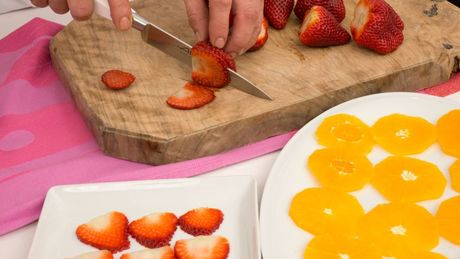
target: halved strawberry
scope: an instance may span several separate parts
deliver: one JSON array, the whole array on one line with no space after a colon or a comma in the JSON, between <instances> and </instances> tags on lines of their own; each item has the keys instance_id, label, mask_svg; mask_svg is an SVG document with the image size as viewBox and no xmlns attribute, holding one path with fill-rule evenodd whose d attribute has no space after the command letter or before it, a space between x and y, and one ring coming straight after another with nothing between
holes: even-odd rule
<instances>
[{"instance_id":1,"label":"halved strawberry","mask_svg":"<svg viewBox=\"0 0 460 259\"><path fill-rule=\"evenodd\" d=\"M177 228L177 224L178 220L176 216L172 213L168 212L164 212L160 213L152 213L141 218L133 221L129 224L128 231L131 236L136 239L138 243L146 247L151 248L155 248L162 247L168 245Z\"/></svg>"},{"instance_id":2,"label":"halved strawberry","mask_svg":"<svg viewBox=\"0 0 460 259\"><path fill-rule=\"evenodd\" d=\"M300 41L305 45L312 47L321 47L345 44L349 42L351 38L348 32L341 26L330 12L325 8L321 6L313 6L305 15L305 17L300 29L299 36Z\"/></svg>"},{"instance_id":3,"label":"halved strawberry","mask_svg":"<svg viewBox=\"0 0 460 259\"><path fill-rule=\"evenodd\" d=\"M322 6L328 10L340 24L344 20L346 13L345 6L343 0L298 0L294 8L294 13L299 19L303 21L306 12L314 6Z\"/></svg>"},{"instance_id":4,"label":"halved strawberry","mask_svg":"<svg viewBox=\"0 0 460 259\"><path fill-rule=\"evenodd\" d=\"M191 52L192 56L192 78L194 82L204 86L218 88L224 87L230 83L230 74L227 68L234 70L236 70L235 62L232 57L221 49L212 46L209 42L201 41L194 45Z\"/></svg>"},{"instance_id":5,"label":"halved strawberry","mask_svg":"<svg viewBox=\"0 0 460 259\"><path fill-rule=\"evenodd\" d=\"M130 73L119 70L109 70L102 75L101 79L102 81L108 88L117 90L129 87L135 80L135 76Z\"/></svg>"},{"instance_id":6,"label":"halved strawberry","mask_svg":"<svg viewBox=\"0 0 460 259\"><path fill-rule=\"evenodd\" d=\"M179 225L183 231L194 236L205 235L210 235L216 231L219 227L223 220L224 215L222 211L218 209L212 208L208 208L204 207L191 210L186 213L179 218Z\"/></svg>"},{"instance_id":7,"label":"halved strawberry","mask_svg":"<svg viewBox=\"0 0 460 259\"><path fill-rule=\"evenodd\" d=\"M211 90L195 83L187 82L182 89L181 89L176 93L168 98L166 102L170 106L177 109L186 110L195 109L203 106L213 101L215 97L214 92Z\"/></svg>"},{"instance_id":8,"label":"halved strawberry","mask_svg":"<svg viewBox=\"0 0 460 259\"><path fill-rule=\"evenodd\" d=\"M124 254L119 258L122 259L175 259L173 249L169 246L164 246L164 247L153 249L147 249L129 253Z\"/></svg>"},{"instance_id":9,"label":"halved strawberry","mask_svg":"<svg viewBox=\"0 0 460 259\"><path fill-rule=\"evenodd\" d=\"M113 211L95 218L77 227L76 234L79 240L84 243L99 249L108 250L113 253L127 249L130 247L130 243L128 239L128 221L125 215L119 212Z\"/></svg>"},{"instance_id":10,"label":"halved strawberry","mask_svg":"<svg viewBox=\"0 0 460 259\"><path fill-rule=\"evenodd\" d=\"M89 252L87 253L81 254L71 258L67 258L70 259L113 259L113 256L111 252L107 250L102 250L100 251Z\"/></svg>"},{"instance_id":11,"label":"halved strawberry","mask_svg":"<svg viewBox=\"0 0 460 259\"><path fill-rule=\"evenodd\" d=\"M268 38L268 22L266 18L264 16L261 26L261 30L257 38L256 43L247 51L254 51L258 50L264 46Z\"/></svg>"},{"instance_id":12,"label":"halved strawberry","mask_svg":"<svg viewBox=\"0 0 460 259\"><path fill-rule=\"evenodd\" d=\"M284 28L287 23L294 6L294 0L264 0L264 15L272 27L279 30Z\"/></svg>"},{"instance_id":13,"label":"halved strawberry","mask_svg":"<svg viewBox=\"0 0 460 259\"><path fill-rule=\"evenodd\" d=\"M354 13L354 18L351 25L351 31L353 38L358 45L372 50L380 54L386 54L394 51L403 43L404 39L403 31L404 27L404 23L399 16L390 5L383 0L360 0L357 4Z\"/></svg>"},{"instance_id":14,"label":"halved strawberry","mask_svg":"<svg viewBox=\"0 0 460 259\"><path fill-rule=\"evenodd\" d=\"M228 257L229 251L230 249L228 240L224 237L220 236L200 236L190 239L178 240L175 245L174 249L176 258L179 259L191 259L195 258L204 259L224 259Z\"/></svg>"}]
</instances>

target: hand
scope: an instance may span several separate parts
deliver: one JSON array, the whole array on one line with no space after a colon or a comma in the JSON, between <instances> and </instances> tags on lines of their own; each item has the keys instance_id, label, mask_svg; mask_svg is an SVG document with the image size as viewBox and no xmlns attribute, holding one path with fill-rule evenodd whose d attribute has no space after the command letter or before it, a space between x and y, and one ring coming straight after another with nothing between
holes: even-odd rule
<instances>
[{"instance_id":1,"label":"hand","mask_svg":"<svg viewBox=\"0 0 460 259\"><path fill-rule=\"evenodd\" d=\"M93 0L31 0L32 4L38 7L47 7L49 4L50 8L56 13L61 14L67 13L70 9L71 16L76 20L86 20L90 18L93 12ZM127 30L131 27L132 19L132 15L130 5L128 0L108 0L108 2L110 7L112 20L115 26L120 30Z\"/></svg>"},{"instance_id":2,"label":"hand","mask_svg":"<svg viewBox=\"0 0 460 259\"><path fill-rule=\"evenodd\" d=\"M184 0L188 16L189 23L195 33L197 41L205 40L209 38L210 41L215 47L222 48L228 53L235 57L242 54L250 48L255 42L260 31L263 14L263 0L209 0L209 8L206 0ZM229 35L229 16L233 14L233 25L231 35Z\"/></svg>"}]
</instances>

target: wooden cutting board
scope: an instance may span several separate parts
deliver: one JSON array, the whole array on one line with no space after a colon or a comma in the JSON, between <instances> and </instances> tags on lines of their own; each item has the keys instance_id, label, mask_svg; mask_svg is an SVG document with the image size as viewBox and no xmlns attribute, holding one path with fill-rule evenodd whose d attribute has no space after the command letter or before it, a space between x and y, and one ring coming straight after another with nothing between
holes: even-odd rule
<instances>
[{"instance_id":1,"label":"wooden cutting board","mask_svg":"<svg viewBox=\"0 0 460 259\"><path fill-rule=\"evenodd\" d=\"M253 97L228 86L217 92L215 101L200 109L188 111L175 110L165 105L165 100L183 86L185 81L190 80L191 69L141 41L139 31L117 32L109 21L98 18L85 22L72 22L52 40L50 47L53 64L70 91L103 151L110 155L129 160L153 164L161 164L191 159L214 154L238 147L299 128L319 113L337 104L359 96L388 91L412 91L446 81L459 66L460 46L460 10L446 1L412 0L387 0L405 21L405 42L396 52L383 56L361 48L354 43L343 46L324 48L307 48L298 41L299 22L293 13L286 28L280 32L270 28L268 42L262 50L237 58L237 70L273 97L273 102ZM135 1L132 7L145 17L188 42L194 43L194 34L188 25L182 0ZM100 76L108 69L120 69L132 72L137 78L135 83L128 89L117 91L106 89L100 81ZM347 16L342 24L348 29L353 16L354 1L346 0Z\"/></svg>"}]
</instances>

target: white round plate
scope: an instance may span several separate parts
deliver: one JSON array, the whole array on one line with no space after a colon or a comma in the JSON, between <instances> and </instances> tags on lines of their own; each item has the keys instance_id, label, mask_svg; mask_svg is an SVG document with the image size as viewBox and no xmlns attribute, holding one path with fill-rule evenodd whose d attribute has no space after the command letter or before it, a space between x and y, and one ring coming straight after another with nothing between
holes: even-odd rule
<instances>
[{"instance_id":1,"label":"white round plate","mask_svg":"<svg viewBox=\"0 0 460 259\"><path fill-rule=\"evenodd\" d=\"M342 113L353 114L369 125L373 125L381 117L389 114L396 113L422 117L434 124L443 114L451 110L460 108L460 103L437 97L422 94L410 93L382 93L359 98L341 104L321 114L301 128L282 150L273 166L266 184L262 199L260 214L262 253L264 259L290 259L303 258L303 253L312 235L300 229L293 223L288 214L290 203L295 194L306 188L319 186L312 177L306 166L307 159L313 151L321 147L316 141L314 134L320 123L327 117L334 114ZM444 194L439 200L417 203L428 209L431 213L435 213L441 201L459 194L452 190L449 177L448 168L456 160L442 153L439 147L436 143L421 154L413 156L436 164L448 180L448 185ZM361 190L352 193L360 202L366 212L378 204L386 202L382 196L368 184ZM449 258L460 258L460 247L452 244L442 238L439 245L433 250L443 254ZM389 155L376 145L368 157L374 165Z\"/></svg>"}]
</instances>

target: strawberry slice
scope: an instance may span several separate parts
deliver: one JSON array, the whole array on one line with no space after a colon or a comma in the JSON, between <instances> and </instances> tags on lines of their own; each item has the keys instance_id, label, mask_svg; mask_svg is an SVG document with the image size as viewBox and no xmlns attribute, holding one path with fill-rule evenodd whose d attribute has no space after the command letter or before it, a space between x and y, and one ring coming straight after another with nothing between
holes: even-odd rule
<instances>
[{"instance_id":1,"label":"strawberry slice","mask_svg":"<svg viewBox=\"0 0 460 259\"><path fill-rule=\"evenodd\" d=\"M287 23L294 6L294 0L264 0L264 15L272 27L279 30L284 28Z\"/></svg>"},{"instance_id":2,"label":"strawberry slice","mask_svg":"<svg viewBox=\"0 0 460 259\"><path fill-rule=\"evenodd\" d=\"M173 213L167 212L162 213L152 213L134 221L129 224L128 231L131 236L136 239L137 242L142 245L149 248L155 248L162 247L168 245L177 228L178 219Z\"/></svg>"},{"instance_id":3,"label":"strawberry slice","mask_svg":"<svg viewBox=\"0 0 460 259\"><path fill-rule=\"evenodd\" d=\"M103 251L98 251L90 252L75 256L76 257L68 258L69 259L113 259L113 256L111 252L107 250L101 250Z\"/></svg>"},{"instance_id":4,"label":"strawberry slice","mask_svg":"<svg viewBox=\"0 0 460 259\"><path fill-rule=\"evenodd\" d=\"M236 70L235 62L232 57L221 49L212 46L209 42L201 41L194 45L191 52L192 56L192 80L198 84L209 87L222 88L230 83L230 74L227 69L228 68Z\"/></svg>"},{"instance_id":5,"label":"strawberry slice","mask_svg":"<svg viewBox=\"0 0 460 259\"><path fill-rule=\"evenodd\" d=\"M215 97L214 92L211 90L195 83L187 82L184 87L172 96L169 97L166 102L170 106L177 109L185 110L189 110L198 108L203 106L213 101Z\"/></svg>"},{"instance_id":6,"label":"strawberry slice","mask_svg":"<svg viewBox=\"0 0 460 259\"><path fill-rule=\"evenodd\" d=\"M175 259L173 249L169 246L164 246L164 247L153 249L147 249L129 253L124 254L119 258L122 259Z\"/></svg>"},{"instance_id":7,"label":"strawberry slice","mask_svg":"<svg viewBox=\"0 0 460 259\"><path fill-rule=\"evenodd\" d=\"M195 258L204 259L224 259L228 257L229 251L229 244L228 240L224 237L220 236L200 236L190 239L178 240L175 245L174 249L176 258L179 259L191 259Z\"/></svg>"},{"instance_id":8,"label":"strawberry slice","mask_svg":"<svg viewBox=\"0 0 460 259\"><path fill-rule=\"evenodd\" d=\"M345 44L349 42L351 38L348 32L341 26L330 12L325 8L321 6L313 6L306 14L299 33L299 38L302 43L307 46L314 47L322 47Z\"/></svg>"},{"instance_id":9,"label":"strawberry slice","mask_svg":"<svg viewBox=\"0 0 460 259\"><path fill-rule=\"evenodd\" d=\"M179 219L179 225L183 231L194 236L205 235L210 235L216 231L219 227L223 220L224 215L222 211L218 209L212 208L198 208L189 211L183 215Z\"/></svg>"},{"instance_id":10,"label":"strawberry slice","mask_svg":"<svg viewBox=\"0 0 460 259\"><path fill-rule=\"evenodd\" d=\"M119 212L113 211L95 218L86 223L79 226L76 231L77 238L82 242L102 250L108 250L113 253L127 249L130 247L130 243L128 239L128 221L125 215Z\"/></svg>"},{"instance_id":11,"label":"strawberry slice","mask_svg":"<svg viewBox=\"0 0 460 259\"><path fill-rule=\"evenodd\" d=\"M130 74L130 73L119 70L109 70L102 75L101 79L102 81L108 88L117 90L119 89L123 89L129 87L135 80L135 79L134 75Z\"/></svg>"},{"instance_id":12,"label":"strawberry slice","mask_svg":"<svg viewBox=\"0 0 460 259\"><path fill-rule=\"evenodd\" d=\"M257 38L256 43L247 51L254 51L258 50L264 46L268 38L268 22L266 18L264 16L261 26L261 30Z\"/></svg>"},{"instance_id":13,"label":"strawberry slice","mask_svg":"<svg viewBox=\"0 0 460 259\"><path fill-rule=\"evenodd\" d=\"M383 0L360 0L357 5L354 11L354 18L351 25L351 31L353 38L358 45L372 50L380 54L386 54L394 51L403 43L404 39L403 31L404 27L404 23L399 16L391 6Z\"/></svg>"},{"instance_id":14,"label":"strawberry slice","mask_svg":"<svg viewBox=\"0 0 460 259\"><path fill-rule=\"evenodd\" d=\"M345 18L346 12L345 6L343 0L298 0L294 8L294 13L299 19L303 21L306 12L310 10L314 6L322 6L328 10L335 18L340 24Z\"/></svg>"}]
</instances>

